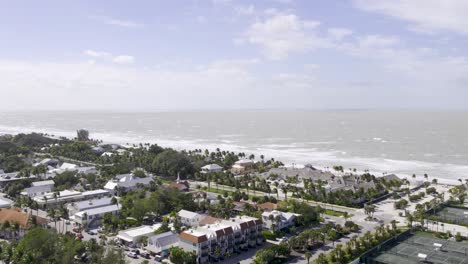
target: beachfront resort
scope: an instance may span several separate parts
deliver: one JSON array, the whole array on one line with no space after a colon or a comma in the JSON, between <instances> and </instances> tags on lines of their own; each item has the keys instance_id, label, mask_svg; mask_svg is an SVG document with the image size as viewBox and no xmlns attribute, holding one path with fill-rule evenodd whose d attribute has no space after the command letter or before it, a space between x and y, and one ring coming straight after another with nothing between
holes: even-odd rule
<instances>
[{"instance_id":1,"label":"beachfront resort","mask_svg":"<svg viewBox=\"0 0 468 264\"><path fill-rule=\"evenodd\" d=\"M376 175L336 166L328 169L319 169L310 164L288 166L277 160L220 150L211 151L202 149L179 151L152 144L129 145L107 144L87 138L87 134L80 130L75 139L57 138L39 134L4 135L0 137L0 219L1 229L0 258L5 262L13 262L26 256L35 259L24 248L26 243L32 247L45 236L55 236L60 243L54 244L55 250L68 252L75 263L92 262L98 252L106 252L103 258L113 258L132 263L213 263L217 262L240 263L386 263L467 263L468 205L465 200L468 188L467 181L460 179L459 184L448 185L428 176L404 178L394 174Z\"/></svg>"}]
</instances>

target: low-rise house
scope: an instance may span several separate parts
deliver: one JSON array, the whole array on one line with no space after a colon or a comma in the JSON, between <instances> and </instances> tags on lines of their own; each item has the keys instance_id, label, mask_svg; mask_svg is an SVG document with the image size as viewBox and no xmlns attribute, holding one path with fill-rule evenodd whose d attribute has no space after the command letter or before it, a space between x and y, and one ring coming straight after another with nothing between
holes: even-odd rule
<instances>
[{"instance_id":1,"label":"low-rise house","mask_svg":"<svg viewBox=\"0 0 468 264\"><path fill-rule=\"evenodd\" d=\"M82 192L70 190L66 190L58 192L52 192L46 193L41 196L39 195L32 198L35 201L41 206L45 208L54 207L61 203L68 203L80 201L85 200L102 198L102 197L110 195L109 191L100 189L96 190Z\"/></svg>"},{"instance_id":2,"label":"low-rise house","mask_svg":"<svg viewBox=\"0 0 468 264\"><path fill-rule=\"evenodd\" d=\"M3 196L1 197L0 198L0 208L9 208L15 203L12 200L8 199Z\"/></svg>"},{"instance_id":3,"label":"low-rise house","mask_svg":"<svg viewBox=\"0 0 468 264\"><path fill-rule=\"evenodd\" d=\"M54 181L52 180L48 180L44 181L32 182L31 187L25 188L21 193L21 195L31 197L31 198L39 195L43 195L47 193L51 192L54 186Z\"/></svg>"},{"instance_id":4,"label":"low-rise house","mask_svg":"<svg viewBox=\"0 0 468 264\"><path fill-rule=\"evenodd\" d=\"M184 192L188 191L189 189L188 183L184 182L176 182L169 184L168 188Z\"/></svg>"},{"instance_id":5,"label":"low-rise house","mask_svg":"<svg viewBox=\"0 0 468 264\"><path fill-rule=\"evenodd\" d=\"M51 167L56 167L58 165L59 161L55 159L54 159L47 158L42 160L37 163L33 164L34 167L41 165L44 165L48 167L50 166Z\"/></svg>"},{"instance_id":6,"label":"low-rise house","mask_svg":"<svg viewBox=\"0 0 468 264\"><path fill-rule=\"evenodd\" d=\"M209 164L202 167L201 168L201 173L212 173L221 172L223 171L223 167L222 167L217 164Z\"/></svg>"},{"instance_id":7,"label":"low-rise house","mask_svg":"<svg viewBox=\"0 0 468 264\"><path fill-rule=\"evenodd\" d=\"M121 208L122 207L118 204L113 204L115 205L110 205L84 210L76 213L71 217L70 218L77 223L83 226L90 227L97 227L101 225L104 214L108 213L112 215L117 215Z\"/></svg>"},{"instance_id":8,"label":"low-rise house","mask_svg":"<svg viewBox=\"0 0 468 264\"><path fill-rule=\"evenodd\" d=\"M195 252L197 256L197 263L205 264L213 261L217 261L222 257L229 257L235 252L239 252L243 249L256 246L264 242L260 234L262 228L262 224L260 220L254 218L243 216L245 217L232 218L229 220L223 220L214 224L201 227L197 227L180 233L179 238L179 247L188 252Z\"/></svg>"},{"instance_id":9,"label":"low-rise house","mask_svg":"<svg viewBox=\"0 0 468 264\"><path fill-rule=\"evenodd\" d=\"M153 182L153 178L152 176L148 177L140 178L131 173L127 174L124 174L118 175L112 180L108 181L104 187L104 189L105 189L114 194L118 188L124 192L127 192L136 188L141 185L143 185L141 186L148 185L152 180Z\"/></svg>"},{"instance_id":10,"label":"low-rise house","mask_svg":"<svg viewBox=\"0 0 468 264\"><path fill-rule=\"evenodd\" d=\"M119 231L117 237L124 245L135 247L140 245L141 239L141 238L145 237L148 238L156 234L153 233L163 225L159 223L151 226L145 225L128 229L126 230Z\"/></svg>"},{"instance_id":11,"label":"low-rise house","mask_svg":"<svg viewBox=\"0 0 468 264\"><path fill-rule=\"evenodd\" d=\"M278 207L278 205L274 203L268 202L264 202L266 203L258 204L257 203L256 207L264 211L265 212L270 212L277 209Z\"/></svg>"},{"instance_id":12,"label":"low-rise house","mask_svg":"<svg viewBox=\"0 0 468 264\"><path fill-rule=\"evenodd\" d=\"M11 224L15 223L19 225L19 229L15 235L16 238L21 237L25 234L26 230L31 227L31 221L35 221L37 225L41 226L45 228L47 226L48 220L44 218L31 215L32 214L22 212L21 209L17 208L10 209L2 208L0 211L0 224L7 222ZM0 233L4 237L13 235L11 233L4 230L0 232ZM30 218L35 218L33 219Z\"/></svg>"},{"instance_id":13,"label":"low-rise house","mask_svg":"<svg viewBox=\"0 0 468 264\"><path fill-rule=\"evenodd\" d=\"M2 188L6 186L8 184L12 182L19 181L25 179L34 179L38 177L35 175L33 175L25 176L18 172L12 172L10 173L0 173L0 188Z\"/></svg>"},{"instance_id":14,"label":"low-rise house","mask_svg":"<svg viewBox=\"0 0 468 264\"><path fill-rule=\"evenodd\" d=\"M52 174L57 174L67 172L73 172L73 171L79 174L83 174L84 175L92 173L97 174L98 174L98 170L94 167L83 167L76 164L68 163L66 162L56 169L52 169L51 171L48 171Z\"/></svg>"},{"instance_id":15,"label":"low-rise house","mask_svg":"<svg viewBox=\"0 0 468 264\"><path fill-rule=\"evenodd\" d=\"M101 207L108 206L112 204L112 197L102 197L104 198L86 200L67 204L67 209L69 213L69 215L73 215L79 212L87 210Z\"/></svg>"},{"instance_id":16,"label":"low-rise house","mask_svg":"<svg viewBox=\"0 0 468 264\"><path fill-rule=\"evenodd\" d=\"M235 162L233 166L231 168L231 172L235 174L240 174L245 172L253 166L254 162L255 161L245 159L244 160L240 160Z\"/></svg>"},{"instance_id":17,"label":"low-rise house","mask_svg":"<svg viewBox=\"0 0 468 264\"><path fill-rule=\"evenodd\" d=\"M203 219L199 222L200 227L201 226L211 225L214 224L223 220L224 219L213 217L208 215L205 215L204 217L203 215Z\"/></svg>"},{"instance_id":18,"label":"low-rise house","mask_svg":"<svg viewBox=\"0 0 468 264\"><path fill-rule=\"evenodd\" d=\"M173 231L170 231L156 235L150 236L148 239L147 246L144 248L152 254L158 254L164 251L168 251L171 247L177 247L179 243L179 238L178 234L171 232Z\"/></svg>"},{"instance_id":19,"label":"low-rise house","mask_svg":"<svg viewBox=\"0 0 468 264\"><path fill-rule=\"evenodd\" d=\"M262 219L265 227L272 230L280 230L294 225L295 223L295 219L300 215L298 214L274 210L270 212L266 212L262 213Z\"/></svg>"},{"instance_id":20,"label":"low-rise house","mask_svg":"<svg viewBox=\"0 0 468 264\"><path fill-rule=\"evenodd\" d=\"M203 215L193 212L185 210L180 210L177 215L179 220L183 225L191 227L195 227L198 226L201 221L204 217Z\"/></svg>"}]
</instances>

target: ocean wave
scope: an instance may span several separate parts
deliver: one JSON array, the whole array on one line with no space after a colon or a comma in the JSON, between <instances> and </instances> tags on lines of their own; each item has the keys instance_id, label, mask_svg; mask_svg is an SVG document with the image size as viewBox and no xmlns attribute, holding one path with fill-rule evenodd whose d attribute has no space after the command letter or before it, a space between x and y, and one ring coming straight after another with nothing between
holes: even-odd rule
<instances>
[{"instance_id":1,"label":"ocean wave","mask_svg":"<svg viewBox=\"0 0 468 264\"><path fill-rule=\"evenodd\" d=\"M355 168L360 171L368 170L379 175L383 173L396 173L397 175L409 177L414 173L420 177L426 173L433 177L441 178L447 181L456 182L458 178L464 178L468 173L468 166L448 163L444 163L413 160L403 160L391 159L384 157L369 157L349 156L346 151L333 148L328 150L319 149L312 147L307 147L313 144L296 143L280 144L259 144L258 142L249 144L234 143L233 140L188 139L181 137L166 137L158 136L152 133L144 134L139 134L135 132L126 131L122 133L114 132L99 131L90 133L93 138L100 139L107 143L130 144L146 143L157 144L164 147L170 147L178 150L187 149L208 149L212 151L218 148L225 150L237 152L253 153L257 156L264 155L267 159L272 158L288 163L301 163L305 164L310 163L318 167L330 167L336 165L341 165L347 168ZM0 134L10 134L35 132L46 133L52 135L70 137L75 137L76 130L60 130L53 127L42 127L30 126L26 127L14 126L0 126ZM224 135L224 139L231 137Z\"/></svg>"}]
</instances>

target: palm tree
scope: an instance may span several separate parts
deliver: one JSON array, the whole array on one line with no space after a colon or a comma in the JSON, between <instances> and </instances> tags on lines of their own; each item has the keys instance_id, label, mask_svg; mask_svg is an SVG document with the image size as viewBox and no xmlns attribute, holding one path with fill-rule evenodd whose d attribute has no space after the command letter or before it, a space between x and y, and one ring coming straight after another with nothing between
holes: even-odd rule
<instances>
[{"instance_id":1,"label":"palm tree","mask_svg":"<svg viewBox=\"0 0 468 264\"><path fill-rule=\"evenodd\" d=\"M288 188L287 190L286 186L282 186L281 189L285 197L285 201L287 201L287 194Z\"/></svg>"},{"instance_id":2,"label":"palm tree","mask_svg":"<svg viewBox=\"0 0 468 264\"><path fill-rule=\"evenodd\" d=\"M309 264L310 263L310 259L312 255L308 250L306 253L305 251L305 255L304 255L307 260L307 263Z\"/></svg>"},{"instance_id":3,"label":"palm tree","mask_svg":"<svg viewBox=\"0 0 468 264\"><path fill-rule=\"evenodd\" d=\"M11 231L12 230L13 237L13 241L16 237L17 230L18 232L20 229L20 225L16 222L13 223L13 226L10 227Z\"/></svg>"},{"instance_id":4,"label":"palm tree","mask_svg":"<svg viewBox=\"0 0 468 264\"><path fill-rule=\"evenodd\" d=\"M4 234L7 230L9 233L10 229L10 223L8 220L6 221L1 225L0 230L4 232ZM8 235L8 239L10 236L11 235Z\"/></svg>"},{"instance_id":5,"label":"palm tree","mask_svg":"<svg viewBox=\"0 0 468 264\"><path fill-rule=\"evenodd\" d=\"M345 220L345 223L349 217L349 213L345 211L344 213L343 211L343 216Z\"/></svg>"},{"instance_id":6,"label":"palm tree","mask_svg":"<svg viewBox=\"0 0 468 264\"><path fill-rule=\"evenodd\" d=\"M320 253L318 256L317 260L316 261L317 264L327 264L328 262L328 261L324 253Z\"/></svg>"},{"instance_id":7,"label":"palm tree","mask_svg":"<svg viewBox=\"0 0 468 264\"><path fill-rule=\"evenodd\" d=\"M56 222L56 213L54 209L48 209L47 214L47 215L50 219L54 221L55 229L57 229Z\"/></svg>"}]
</instances>

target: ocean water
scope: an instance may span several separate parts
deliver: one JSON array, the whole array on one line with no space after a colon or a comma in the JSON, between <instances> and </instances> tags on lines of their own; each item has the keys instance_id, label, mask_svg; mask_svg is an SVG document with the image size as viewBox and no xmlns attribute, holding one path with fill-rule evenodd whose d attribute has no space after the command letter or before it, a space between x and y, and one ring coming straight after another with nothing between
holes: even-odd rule
<instances>
[{"instance_id":1,"label":"ocean water","mask_svg":"<svg viewBox=\"0 0 468 264\"><path fill-rule=\"evenodd\" d=\"M303 164L308 163L321 168L342 165L346 168L355 168L362 171L367 169L379 175L385 172L406 176L414 173L421 176L426 172L429 176L450 180L464 179L468 177L468 112L464 111L292 111L285 112L277 111L213 111L132 113L118 112L42 112L0 112L0 133L39 132L74 137L76 129L83 128L89 129L91 137L114 143L131 143L148 142L178 149L221 149L251 153L281 160L287 163Z\"/></svg>"}]
</instances>

